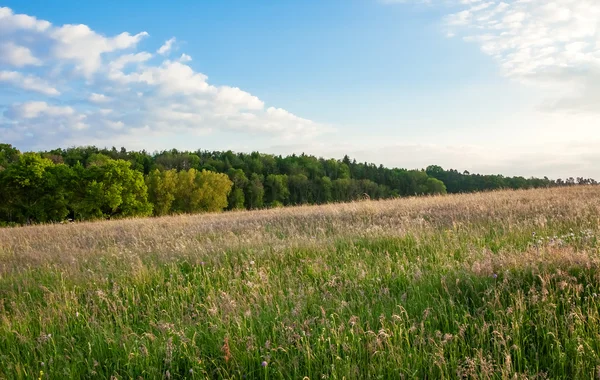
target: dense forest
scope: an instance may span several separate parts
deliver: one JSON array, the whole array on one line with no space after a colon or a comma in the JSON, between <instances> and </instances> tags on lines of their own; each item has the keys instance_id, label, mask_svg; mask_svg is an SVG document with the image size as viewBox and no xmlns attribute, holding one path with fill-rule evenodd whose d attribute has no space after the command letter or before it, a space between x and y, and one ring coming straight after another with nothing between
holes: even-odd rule
<instances>
[{"instance_id":1,"label":"dense forest","mask_svg":"<svg viewBox=\"0 0 600 380\"><path fill-rule=\"evenodd\" d=\"M12 225L141 216L178 214L241 209L255 209L288 205L313 204L406 196L482 191L506 188L517 189L586 184L596 184L596 180L583 178L559 180L474 174L430 166L423 170L391 169L369 163L359 163L346 156L341 160L319 158L303 154L284 157L270 154L198 151L194 152L172 150L152 153L92 147L77 147L40 152L22 153L10 144L0 144L0 225Z\"/></svg>"}]
</instances>

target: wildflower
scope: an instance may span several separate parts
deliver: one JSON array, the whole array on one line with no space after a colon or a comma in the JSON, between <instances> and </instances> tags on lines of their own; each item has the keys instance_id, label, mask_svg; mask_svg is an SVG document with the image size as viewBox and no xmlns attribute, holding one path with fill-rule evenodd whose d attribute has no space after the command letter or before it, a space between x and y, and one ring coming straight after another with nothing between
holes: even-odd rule
<instances>
[{"instance_id":1,"label":"wildflower","mask_svg":"<svg viewBox=\"0 0 600 380\"><path fill-rule=\"evenodd\" d=\"M77 317L79 317L79 312L76 312L75 315Z\"/></svg>"},{"instance_id":2,"label":"wildflower","mask_svg":"<svg viewBox=\"0 0 600 380\"><path fill-rule=\"evenodd\" d=\"M193 369L190 369L189 372L191 374L193 374L194 370L193 372Z\"/></svg>"},{"instance_id":3,"label":"wildflower","mask_svg":"<svg viewBox=\"0 0 600 380\"><path fill-rule=\"evenodd\" d=\"M495 272L492 276L495 280L498 276Z\"/></svg>"},{"instance_id":4,"label":"wildflower","mask_svg":"<svg viewBox=\"0 0 600 380\"><path fill-rule=\"evenodd\" d=\"M268 363L265 361L264 361L261 363L262 367L267 367Z\"/></svg>"},{"instance_id":5,"label":"wildflower","mask_svg":"<svg viewBox=\"0 0 600 380\"><path fill-rule=\"evenodd\" d=\"M252 267L255 263L252 259L249 263Z\"/></svg>"}]
</instances>

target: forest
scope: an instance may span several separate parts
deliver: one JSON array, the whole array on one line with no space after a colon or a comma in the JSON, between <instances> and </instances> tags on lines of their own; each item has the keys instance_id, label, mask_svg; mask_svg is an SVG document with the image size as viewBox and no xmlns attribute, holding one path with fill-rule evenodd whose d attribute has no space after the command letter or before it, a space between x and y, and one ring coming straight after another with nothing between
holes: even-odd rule
<instances>
[{"instance_id":1,"label":"forest","mask_svg":"<svg viewBox=\"0 0 600 380\"><path fill-rule=\"evenodd\" d=\"M410 170L358 162L346 156L342 159L326 159L304 154L284 156L258 153L235 153L231 151L180 151L175 149L152 153L114 148L110 149L88 146L37 152L21 152L10 144L0 144L0 225L18 225L144 216L158 216L174 214L212 212L225 210L254 209L306 204L319 204L367 199L380 199L411 196L484 191L503 189L517 189L596 184L592 178L547 179L474 174L432 165L423 170Z\"/></svg>"}]
</instances>

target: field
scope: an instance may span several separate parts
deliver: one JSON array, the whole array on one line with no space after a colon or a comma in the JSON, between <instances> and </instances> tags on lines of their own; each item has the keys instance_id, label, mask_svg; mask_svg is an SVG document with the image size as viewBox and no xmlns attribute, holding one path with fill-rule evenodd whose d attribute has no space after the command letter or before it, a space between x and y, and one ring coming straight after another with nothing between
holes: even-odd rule
<instances>
[{"instance_id":1,"label":"field","mask_svg":"<svg viewBox=\"0 0 600 380\"><path fill-rule=\"evenodd\" d=\"M0 378L97 378L134 379L179 378L292 379L441 378L596 378L600 373L600 187L582 187L459 195L216 214L0 229Z\"/></svg>"}]
</instances>

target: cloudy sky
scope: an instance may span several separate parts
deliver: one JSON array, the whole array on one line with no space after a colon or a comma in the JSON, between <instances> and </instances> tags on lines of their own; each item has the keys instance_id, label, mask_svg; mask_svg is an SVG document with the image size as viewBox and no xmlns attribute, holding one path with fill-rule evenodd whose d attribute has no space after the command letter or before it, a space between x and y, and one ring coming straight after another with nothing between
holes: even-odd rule
<instances>
[{"instance_id":1,"label":"cloudy sky","mask_svg":"<svg viewBox=\"0 0 600 380\"><path fill-rule=\"evenodd\" d=\"M308 0L140 1L0 0L0 140L27 151L79 145L120 146L151 151L169 148L300 153L340 158L346 153L362 161L398 167L421 168L431 164L475 172L558 177L575 176L600 177L600 1L594 0Z\"/></svg>"}]
</instances>

